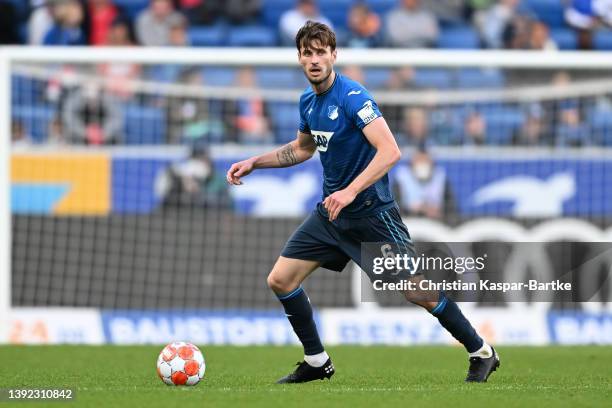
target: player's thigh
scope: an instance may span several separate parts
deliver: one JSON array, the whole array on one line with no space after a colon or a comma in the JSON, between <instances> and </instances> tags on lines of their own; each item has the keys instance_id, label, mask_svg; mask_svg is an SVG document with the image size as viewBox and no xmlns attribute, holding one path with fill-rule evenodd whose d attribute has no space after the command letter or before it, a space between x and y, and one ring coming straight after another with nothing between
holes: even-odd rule
<instances>
[{"instance_id":1,"label":"player's thigh","mask_svg":"<svg viewBox=\"0 0 612 408\"><path fill-rule=\"evenodd\" d=\"M276 293L287 293L296 288L316 269L321 265L319 261L288 258L283 256L279 256L267 279L268 286Z\"/></svg>"}]
</instances>

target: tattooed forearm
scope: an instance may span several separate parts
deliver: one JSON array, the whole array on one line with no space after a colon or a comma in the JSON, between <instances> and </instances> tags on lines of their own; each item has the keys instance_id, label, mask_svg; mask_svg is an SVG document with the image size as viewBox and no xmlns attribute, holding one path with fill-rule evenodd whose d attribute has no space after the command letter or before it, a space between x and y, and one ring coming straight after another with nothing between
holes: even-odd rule
<instances>
[{"instance_id":1,"label":"tattooed forearm","mask_svg":"<svg viewBox=\"0 0 612 408\"><path fill-rule=\"evenodd\" d=\"M277 152L277 158L281 166L290 166L294 165L298 163L293 147L291 143L290 143L280 148Z\"/></svg>"}]
</instances>

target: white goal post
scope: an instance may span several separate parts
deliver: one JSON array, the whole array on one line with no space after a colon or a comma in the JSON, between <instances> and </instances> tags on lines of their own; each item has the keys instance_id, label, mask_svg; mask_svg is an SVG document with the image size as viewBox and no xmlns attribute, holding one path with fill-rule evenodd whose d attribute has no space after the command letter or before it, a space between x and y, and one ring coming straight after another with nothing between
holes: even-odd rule
<instances>
[{"instance_id":1,"label":"white goal post","mask_svg":"<svg viewBox=\"0 0 612 408\"><path fill-rule=\"evenodd\" d=\"M274 66L295 66L297 62L296 50L292 48L106 48L91 47L0 47L0 344L8 340L8 321L11 309L11 215L10 200L11 110L11 72L16 63L78 63L129 62L144 64L162 64L166 63L229 66L240 66L248 64ZM338 55L338 65L356 65L367 67L400 67L404 66L453 68L460 67L495 67L539 70L560 68L588 70L600 70L612 68L612 54L608 52L588 52L566 51L562 52L518 51L460 51L371 49L366 50L340 49Z\"/></svg>"}]
</instances>

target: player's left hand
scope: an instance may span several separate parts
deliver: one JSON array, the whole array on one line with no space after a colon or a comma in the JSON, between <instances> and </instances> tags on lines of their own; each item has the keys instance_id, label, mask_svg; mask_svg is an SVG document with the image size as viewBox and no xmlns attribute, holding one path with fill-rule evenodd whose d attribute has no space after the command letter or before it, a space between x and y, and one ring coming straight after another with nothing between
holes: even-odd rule
<instances>
[{"instance_id":1,"label":"player's left hand","mask_svg":"<svg viewBox=\"0 0 612 408\"><path fill-rule=\"evenodd\" d=\"M324 207L327 211L329 216L329 222L334 221L338 216L340 212L343 208L347 206L355 200L356 194L348 189L344 189L335 192L328 196L322 203Z\"/></svg>"}]
</instances>

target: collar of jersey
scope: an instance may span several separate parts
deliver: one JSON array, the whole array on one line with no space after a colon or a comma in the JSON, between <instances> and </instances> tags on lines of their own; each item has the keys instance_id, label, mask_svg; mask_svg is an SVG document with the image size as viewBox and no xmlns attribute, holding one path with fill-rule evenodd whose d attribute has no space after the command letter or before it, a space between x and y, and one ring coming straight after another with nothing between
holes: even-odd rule
<instances>
[{"instance_id":1,"label":"collar of jersey","mask_svg":"<svg viewBox=\"0 0 612 408\"><path fill-rule=\"evenodd\" d=\"M331 86L323 92L318 94L316 93L314 94L318 97L323 96L330 92L331 90L335 85L338 80L339 74L337 73L335 73L335 77L333 82Z\"/></svg>"}]
</instances>

